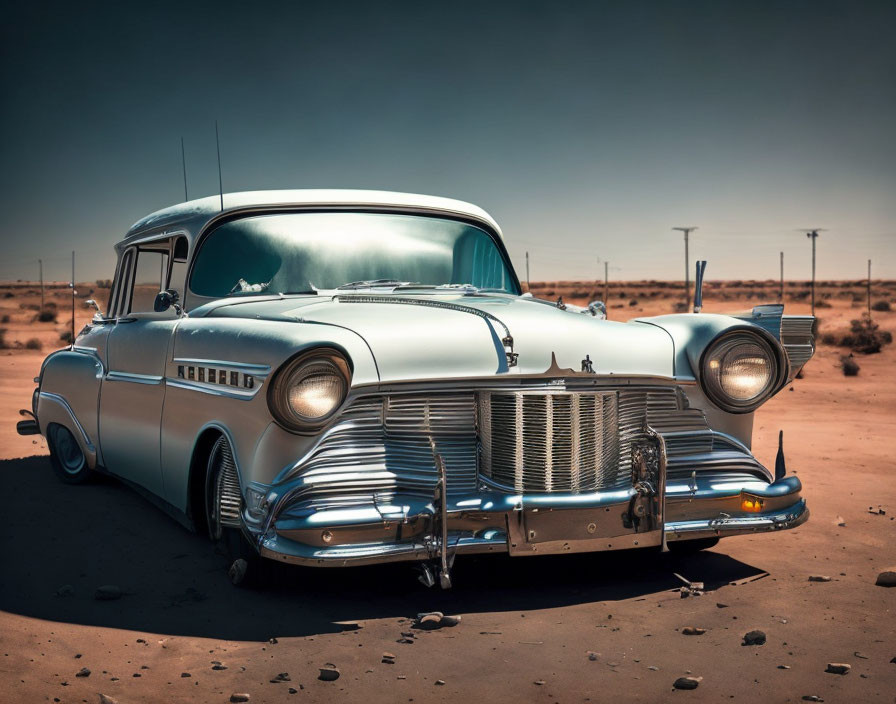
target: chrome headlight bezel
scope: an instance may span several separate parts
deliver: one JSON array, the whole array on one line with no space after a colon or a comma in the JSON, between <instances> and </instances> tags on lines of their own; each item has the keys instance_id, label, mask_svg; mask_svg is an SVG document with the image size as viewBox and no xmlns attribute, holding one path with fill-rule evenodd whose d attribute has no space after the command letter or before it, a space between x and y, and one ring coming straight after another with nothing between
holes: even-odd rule
<instances>
[{"instance_id":1,"label":"chrome headlight bezel","mask_svg":"<svg viewBox=\"0 0 896 704\"><path fill-rule=\"evenodd\" d=\"M781 355L775 345L760 331L741 328L725 332L714 339L704 350L700 363L700 371L701 385L705 394L713 403L726 412L740 414L753 412L779 390L782 384L782 375L785 368ZM755 394L748 397L739 398L727 392L723 387L722 378L726 365L731 363L732 356L739 349L743 352L746 347L752 347L753 354L760 353L767 361L769 370L767 379Z\"/></svg>"},{"instance_id":2,"label":"chrome headlight bezel","mask_svg":"<svg viewBox=\"0 0 896 704\"><path fill-rule=\"evenodd\" d=\"M267 392L267 400L270 411L277 424L291 432L304 434L316 432L335 416L343 405L350 389L351 369L347 359L335 349L319 348L299 355L285 363L275 374ZM303 382L315 377L330 377L337 387L336 401L324 412L318 415L306 415L299 412L290 400L290 393Z\"/></svg>"}]
</instances>

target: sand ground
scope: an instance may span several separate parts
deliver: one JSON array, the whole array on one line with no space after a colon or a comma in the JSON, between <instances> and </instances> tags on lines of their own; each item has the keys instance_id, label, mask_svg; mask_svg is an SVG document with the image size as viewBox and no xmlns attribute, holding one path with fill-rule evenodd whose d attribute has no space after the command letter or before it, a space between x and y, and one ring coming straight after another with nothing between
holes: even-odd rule
<instances>
[{"instance_id":1,"label":"sand ground","mask_svg":"<svg viewBox=\"0 0 896 704\"><path fill-rule=\"evenodd\" d=\"M813 516L803 527L779 534L726 539L709 552L686 558L640 553L527 558L458 558L453 591L425 590L407 565L342 570L288 570L280 586L263 592L236 590L226 581L224 558L131 491L110 480L83 487L65 487L52 477L44 442L14 435L17 408L29 407L33 378L67 322L32 323L17 298L0 299L0 313L9 314L7 344L40 336L44 350L0 349L0 479L6 489L0 540L4 560L0 575L0 702L97 702L101 693L121 702L227 702L233 692L249 692L252 702L309 701L383 702L472 700L545 702L798 701L814 695L828 702L896 702L896 590L874 586L878 572L896 563L896 487L891 447L896 430L896 348L858 358L860 375L846 379L838 367L842 349L823 345L800 379L758 411L753 449L762 462L773 463L778 428L784 428L788 467L801 478ZM609 313L615 320L670 311L669 293L644 297L649 288L630 285ZM862 305L834 292L819 313L822 333L843 331ZM433 609L463 616L457 627L418 633L411 643L398 643L415 613ZM720 290L706 301L710 311L748 308L755 302ZM681 599L673 571L707 584L703 597ZM97 586L118 584L127 594L116 602L94 600ZM704 678L696 691L673 691L673 680L688 673ZM741 646L743 634L758 628L768 635L764 646ZM333 662L342 674L335 682L318 681L318 668ZM578 300L581 287L550 284L541 289L567 291L564 301ZM896 313L875 314L883 329L896 330ZM848 675L825 674L827 663L850 663ZM707 629L701 636L682 635L688 625ZM808 312L803 301L788 306L788 312ZM810 575L831 576L831 582L808 582ZM394 665L382 662L385 651L396 656ZM279 673L288 673L289 681L270 682Z\"/></svg>"}]
</instances>

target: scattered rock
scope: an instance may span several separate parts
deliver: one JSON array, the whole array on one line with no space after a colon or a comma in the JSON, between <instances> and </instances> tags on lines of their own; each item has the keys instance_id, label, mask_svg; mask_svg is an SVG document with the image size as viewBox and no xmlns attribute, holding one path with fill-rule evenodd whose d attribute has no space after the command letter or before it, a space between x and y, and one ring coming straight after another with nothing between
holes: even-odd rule
<instances>
[{"instance_id":1,"label":"scattered rock","mask_svg":"<svg viewBox=\"0 0 896 704\"><path fill-rule=\"evenodd\" d=\"M747 646L760 646L766 644L766 634L760 630L754 630L747 633L743 636L743 641L742 645Z\"/></svg>"},{"instance_id":2,"label":"scattered rock","mask_svg":"<svg viewBox=\"0 0 896 704\"><path fill-rule=\"evenodd\" d=\"M825 575L812 575L808 577L808 581L813 582L830 582L832 577Z\"/></svg>"},{"instance_id":3,"label":"scattered rock","mask_svg":"<svg viewBox=\"0 0 896 704\"><path fill-rule=\"evenodd\" d=\"M896 656L894 656L890 661L891 664L896 664Z\"/></svg>"},{"instance_id":4,"label":"scattered rock","mask_svg":"<svg viewBox=\"0 0 896 704\"><path fill-rule=\"evenodd\" d=\"M890 567L879 573L879 574L875 583L877 586L888 587L896 587L896 566Z\"/></svg>"},{"instance_id":5,"label":"scattered rock","mask_svg":"<svg viewBox=\"0 0 896 704\"><path fill-rule=\"evenodd\" d=\"M842 663L828 663L825 672L833 674L844 675L848 674L851 668L850 664Z\"/></svg>"},{"instance_id":6,"label":"scattered rock","mask_svg":"<svg viewBox=\"0 0 896 704\"><path fill-rule=\"evenodd\" d=\"M693 690L698 687L703 678L699 677L688 676L686 677L681 677L675 680L673 687L680 690Z\"/></svg>"},{"instance_id":7,"label":"scattered rock","mask_svg":"<svg viewBox=\"0 0 896 704\"><path fill-rule=\"evenodd\" d=\"M854 656L860 659L869 659L867 655L865 655L861 652L855 651Z\"/></svg>"},{"instance_id":8,"label":"scattered rock","mask_svg":"<svg viewBox=\"0 0 896 704\"><path fill-rule=\"evenodd\" d=\"M846 527L847 524L845 520L842 516L837 516L836 525L840 527Z\"/></svg>"},{"instance_id":9,"label":"scattered rock","mask_svg":"<svg viewBox=\"0 0 896 704\"><path fill-rule=\"evenodd\" d=\"M298 692L298 690L293 687L289 687L291 688L288 688L288 693L293 694L299 693Z\"/></svg>"},{"instance_id":10,"label":"scattered rock","mask_svg":"<svg viewBox=\"0 0 896 704\"><path fill-rule=\"evenodd\" d=\"M182 672L180 676L182 678L189 678L192 676L191 673L187 672Z\"/></svg>"},{"instance_id":11,"label":"scattered rock","mask_svg":"<svg viewBox=\"0 0 896 704\"><path fill-rule=\"evenodd\" d=\"M66 597L74 595L74 589L72 585L66 584L57 589L55 593L56 597Z\"/></svg>"},{"instance_id":12,"label":"scattered rock","mask_svg":"<svg viewBox=\"0 0 896 704\"><path fill-rule=\"evenodd\" d=\"M416 619L411 627L420 630L434 630L445 627L454 627L461 621L461 616L446 616L440 612L427 612L418 614Z\"/></svg>"},{"instance_id":13,"label":"scattered rock","mask_svg":"<svg viewBox=\"0 0 896 704\"><path fill-rule=\"evenodd\" d=\"M250 702L250 694L246 693L232 693L230 697L230 702L235 703Z\"/></svg>"},{"instance_id":14,"label":"scattered rock","mask_svg":"<svg viewBox=\"0 0 896 704\"><path fill-rule=\"evenodd\" d=\"M118 704L117 700L107 695L100 693L99 696L99 704ZM57 699L53 701L58 701Z\"/></svg>"},{"instance_id":15,"label":"scattered rock","mask_svg":"<svg viewBox=\"0 0 896 704\"><path fill-rule=\"evenodd\" d=\"M340 676L340 672L333 664L328 664L324 667L320 668L319 676L318 679L324 681L336 681Z\"/></svg>"},{"instance_id":16,"label":"scattered rock","mask_svg":"<svg viewBox=\"0 0 896 704\"><path fill-rule=\"evenodd\" d=\"M690 626L682 629L682 634L687 635L703 635L707 630L703 628Z\"/></svg>"},{"instance_id":17,"label":"scattered rock","mask_svg":"<svg viewBox=\"0 0 896 704\"><path fill-rule=\"evenodd\" d=\"M221 671L226 670L229 668L228 667L218 662L213 664L211 669L215 671Z\"/></svg>"},{"instance_id":18,"label":"scattered rock","mask_svg":"<svg viewBox=\"0 0 896 704\"><path fill-rule=\"evenodd\" d=\"M716 607L721 609L724 608L728 608L729 606L729 605L722 603L716 603Z\"/></svg>"},{"instance_id":19,"label":"scattered rock","mask_svg":"<svg viewBox=\"0 0 896 704\"><path fill-rule=\"evenodd\" d=\"M76 674L76 677L83 678L89 677L91 673L90 669L86 667L82 667Z\"/></svg>"},{"instance_id":20,"label":"scattered rock","mask_svg":"<svg viewBox=\"0 0 896 704\"><path fill-rule=\"evenodd\" d=\"M434 684L437 686L441 686L445 685L445 681L440 679L437 679Z\"/></svg>"},{"instance_id":21,"label":"scattered rock","mask_svg":"<svg viewBox=\"0 0 896 704\"><path fill-rule=\"evenodd\" d=\"M394 665L396 657L394 654L388 652L384 652L382 656L381 662L385 664L390 664Z\"/></svg>"},{"instance_id":22,"label":"scattered rock","mask_svg":"<svg viewBox=\"0 0 896 704\"><path fill-rule=\"evenodd\" d=\"M116 600L122 597L123 593L119 587L115 585L104 585L97 588L93 597L97 600L107 601L112 600Z\"/></svg>"},{"instance_id":23,"label":"scattered rock","mask_svg":"<svg viewBox=\"0 0 896 704\"><path fill-rule=\"evenodd\" d=\"M546 684L547 683L543 680L539 679L534 681L533 684L540 686L542 686Z\"/></svg>"},{"instance_id":24,"label":"scattered rock","mask_svg":"<svg viewBox=\"0 0 896 704\"><path fill-rule=\"evenodd\" d=\"M787 665L778 665L777 668L783 670L787 670L791 669L791 666Z\"/></svg>"},{"instance_id":25,"label":"scattered rock","mask_svg":"<svg viewBox=\"0 0 896 704\"><path fill-rule=\"evenodd\" d=\"M802 698L803 701L814 702L824 702L824 699L816 695L804 695Z\"/></svg>"},{"instance_id":26,"label":"scattered rock","mask_svg":"<svg viewBox=\"0 0 896 704\"><path fill-rule=\"evenodd\" d=\"M598 659L598 653L592 651L588 651L587 653L589 661L597 661Z\"/></svg>"},{"instance_id":27,"label":"scattered rock","mask_svg":"<svg viewBox=\"0 0 896 704\"><path fill-rule=\"evenodd\" d=\"M272 683L286 682L291 681L289 674L285 672L279 673L273 678L269 680Z\"/></svg>"}]
</instances>

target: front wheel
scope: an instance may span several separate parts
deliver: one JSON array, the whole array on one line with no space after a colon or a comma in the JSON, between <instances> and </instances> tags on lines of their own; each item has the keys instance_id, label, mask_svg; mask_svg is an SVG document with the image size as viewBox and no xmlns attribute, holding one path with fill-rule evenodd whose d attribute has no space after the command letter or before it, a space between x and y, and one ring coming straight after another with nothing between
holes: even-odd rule
<instances>
[{"instance_id":1,"label":"front wheel","mask_svg":"<svg viewBox=\"0 0 896 704\"><path fill-rule=\"evenodd\" d=\"M687 555L696 553L713 547L718 544L720 539L716 537L686 540L679 540L668 542L667 545L671 553L681 555Z\"/></svg>"},{"instance_id":2,"label":"front wheel","mask_svg":"<svg viewBox=\"0 0 896 704\"><path fill-rule=\"evenodd\" d=\"M270 580L272 563L260 555L242 533L240 516L242 507L242 500L238 475L229 442L223 435L215 442L209 457L207 474L206 503L209 530L211 539L221 547L229 561L228 576L235 587L262 587Z\"/></svg>"},{"instance_id":3,"label":"front wheel","mask_svg":"<svg viewBox=\"0 0 896 704\"><path fill-rule=\"evenodd\" d=\"M50 453L50 461L56 475L64 482L70 484L83 484L94 478L94 471L90 469L80 445L70 431L64 426L54 423L48 427L46 436Z\"/></svg>"}]
</instances>

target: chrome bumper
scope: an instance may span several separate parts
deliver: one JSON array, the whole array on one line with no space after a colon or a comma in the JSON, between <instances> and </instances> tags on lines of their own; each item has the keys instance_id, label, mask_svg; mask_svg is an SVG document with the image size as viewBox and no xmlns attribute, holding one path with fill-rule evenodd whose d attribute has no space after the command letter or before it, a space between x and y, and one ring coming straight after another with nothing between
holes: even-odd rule
<instances>
[{"instance_id":1,"label":"chrome bumper","mask_svg":"<svg viewBox=\"0 0 896 704\"><path fill-rule=\"evenodd\" d=\"M693 485L672 484L666 487L663 530L643 533L622 530L618 509L627 503L632 493L623 491L576 495L537 495L480 494L448 502L448 552L457 554L506 553L513 555L550 554L604 551L663 545L670 541L749 534L794 528L807 521L809 514L798 477L790 476L771 484L763 482L726 482L717 478L698 481ZM275 560L309 566L344 566L433 559L437 550L432 541L433 507L412 499L406 504L355 511L320 511L304 516L283 516L262 536L254 536L261 555ZM763 510L749 513L741 509L744 498L759 499ZM527 521L537 514L539 530L530 530Z\"/></svg>"}]
</instances>

